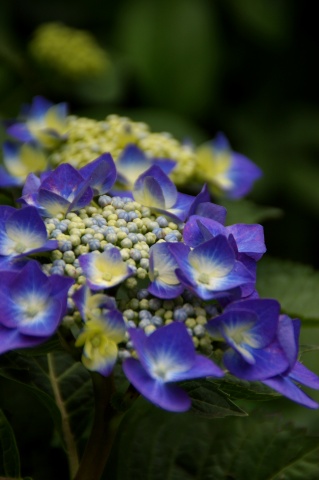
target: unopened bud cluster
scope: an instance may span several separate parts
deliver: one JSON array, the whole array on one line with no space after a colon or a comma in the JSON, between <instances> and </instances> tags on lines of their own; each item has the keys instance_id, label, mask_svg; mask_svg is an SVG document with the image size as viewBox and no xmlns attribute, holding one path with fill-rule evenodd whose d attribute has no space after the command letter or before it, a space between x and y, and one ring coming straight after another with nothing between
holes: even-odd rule
<instances>
[{"instance_id":1,"label":"unopened bud cluster","mask_svg":"<svg viewBox=\"0 0 319 480\"><path fill-rule=\"evenodd\" d=\"M73 81L77 81L83 78L95 77L104 73L110 66L110 62L106 53L98 44L94 37L90 32L69 27L59 22L50 22L40 25L33 34L33 37L29 45L29 50L33 58L40 64L50 68L62 76L67 77Z\"/></svg>"},{"instance_id":2,"label":"unopened bud cluster","mask_svg":"<svg viewBox=\"0 0 319 480\"><path fill-rule=\"evenodd\" d=\"M145 123L132 121L128 118L115 115L108 115L104 121L100 121L72 116L67 117L67 126L68 138L51 154L50 159L54 166L64 163L69 163L76 168L81 168L105 152L110 152L115 162L127 144L134 143L150 158L168 158L178 163L170 175L176 185L184 185L191 178L194 173L196 158L194 149L189 145L183 145L168 133L153 133Z\"/></svg>"}]
</instances>

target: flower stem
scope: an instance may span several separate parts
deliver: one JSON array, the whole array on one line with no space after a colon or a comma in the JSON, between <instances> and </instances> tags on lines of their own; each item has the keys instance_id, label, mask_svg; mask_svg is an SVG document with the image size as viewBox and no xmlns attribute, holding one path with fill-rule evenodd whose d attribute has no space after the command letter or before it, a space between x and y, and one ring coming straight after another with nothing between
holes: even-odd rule
<instances>
[{"instance_id":1,"label":"flower stem","mask_svg":"<svg viewBox=\"0 0 319 480\"><path fill-rule=\"evenodd\" d=\"M100 480L110 452L111 450L116 431L114 419L119 414L110 403L111 396L114 392L114 381L113 376L108 377L104 377L97 373L92 372L92 378L95 402L95 414L92 429L78 470L74 480Z\"/></svg>"}]
</instances>

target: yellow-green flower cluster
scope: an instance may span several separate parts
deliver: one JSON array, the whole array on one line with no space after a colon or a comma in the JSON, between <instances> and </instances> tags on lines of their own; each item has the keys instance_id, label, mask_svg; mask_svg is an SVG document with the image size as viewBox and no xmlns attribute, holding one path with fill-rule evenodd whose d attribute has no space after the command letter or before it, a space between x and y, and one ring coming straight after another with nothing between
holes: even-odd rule
<instances>
[{"instance_id":1,"label":"yellow-green flower cluster","mask_svg":"<svg viewBox=\"0 0 319 480\"><path fill-rule=\"evenodd\" d=\"M95 77L104 73L110 66L110 61L106 52L100 47L95 39L90 32L69 27L59 22L49 22L41 25L34 31L32 39L29 44L29 51L33 58L40 64L47 67L61 75L74 81L81 80L88 77Z\"/></svg>"},{"instance_id":2,"label":"yellow-green flower cluster","mask_svg":"<svg viewBox=\"0 0 319 480\"><path fill-rule=\"evenodd\" d=\"M196 158L194 149L189 145L184 145L167 133L153 133L147 124L140 122L135 122L128 118L115 115L108 115L104 121L99 121L87 118L72 116L68 116L68 139L54 151L50 158L52 164L56 166L62 163L69 163L78 168L82 167L103 153L110 152L115 162L127 144L133 143L143 150L150 158L168 158L177 162L176 166L170 176L177 186L186 184L192 177L194 173Z\"/></svg>"}]
</instances>

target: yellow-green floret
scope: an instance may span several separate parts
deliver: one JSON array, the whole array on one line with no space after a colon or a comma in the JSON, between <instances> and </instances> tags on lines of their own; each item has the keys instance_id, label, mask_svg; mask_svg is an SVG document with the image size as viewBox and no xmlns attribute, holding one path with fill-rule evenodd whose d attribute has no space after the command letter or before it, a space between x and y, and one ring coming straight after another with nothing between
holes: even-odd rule
<instances>
[{"instance_id":1,"label":"yellow-green floret","mask_svg":"<svg viewBox=\"0 0 319 480\"><path fill-rule=\"evenodd\" d=\"M71 116L67 117L67 140L56 149L50 156L51 163L56 166L62 163L70 163L76 168L82 167L105 152L110 152L115 162L127 144L133 143L143 150L145 154L151 158L168 158L177 162L176 166L170 176L177 186L186 184L194 172L196 158L194 149L189 145L184 145L168 133L153 133L147 124L116 115L109 115L102 121L81 117Z\"/></svg>"},{"instance_id":2,"label":"yellow-green floret","mask_svg":"<svg viewBox=\"0 0 319 480\"><path fill-rule=\"evenodd\" d=\"M110 68L110 61L107 54L98 44L95 38L90 32L69 27L60 22L49 22L41 25L34 31L33 36L29 44L29 50L32 57L41 65L48 68L62 76L74 81L78 81L84 78L89 78L96 77L102 74Z\"/></svg>"}]
</instances>

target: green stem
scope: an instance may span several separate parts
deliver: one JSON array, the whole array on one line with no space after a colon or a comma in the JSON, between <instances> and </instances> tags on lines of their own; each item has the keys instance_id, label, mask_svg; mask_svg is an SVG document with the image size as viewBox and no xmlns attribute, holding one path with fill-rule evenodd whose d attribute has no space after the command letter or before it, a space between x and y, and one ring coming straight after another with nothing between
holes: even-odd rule
<instances>
[{"instance_id":1,"label":"green stem","mask_svg":"<svg viewBox=\"0 0 319 480\"><path fill-rule=\"evenodd\" d=\"M74 480L100 480L104 470L109 454L111 450L116 431L114 424L114 420L118 413L110 403L111 396L114 392L114 381L113 376L108 377L104 377L97 373L92 372L92 378L95 402L95 415L91 432L78 470Z\"/></svg>"},{"instance_id":2,"label":"green stem","mask_svg":"<svg viewBox=\"0 0 319 480\"><path fill-rule=\"evenodd\" d=\"M54 368L53 355L49 353L47 356L48 360L48 371L51 384L56 404L61 412L62 425L63 437L65 442L69 464L70 477L73 478L78 468L79 462L76 444L70 428L69 420L69 416L66 410L65 405L63 399L61 395Z\"/></svg>"}]
</instances>

